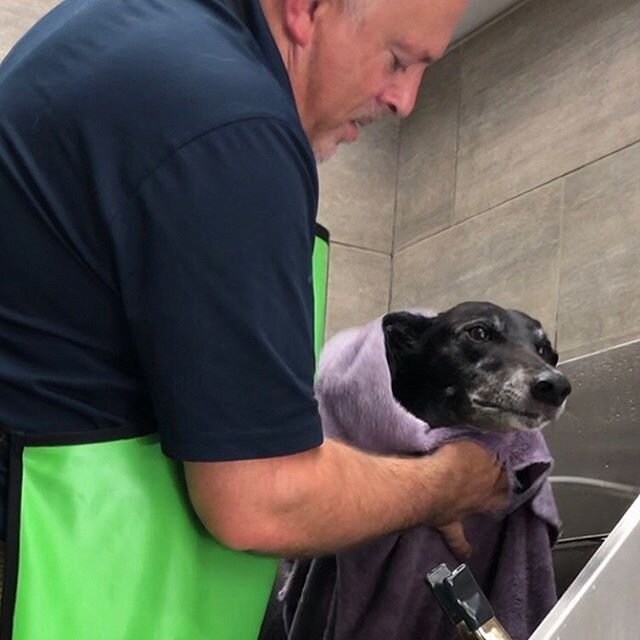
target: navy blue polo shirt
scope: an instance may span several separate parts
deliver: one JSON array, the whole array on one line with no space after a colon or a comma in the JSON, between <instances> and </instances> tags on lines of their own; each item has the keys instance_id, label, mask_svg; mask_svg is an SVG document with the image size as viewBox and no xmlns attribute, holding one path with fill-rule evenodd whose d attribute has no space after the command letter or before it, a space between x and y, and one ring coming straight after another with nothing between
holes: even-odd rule
<instances>
[{"instance_id":1,"label":"navy blue polo shirt","mask_svg":"<svg viewBox=\"0 0 640 640\"><path fill-rule=\"evenodd\" d=\"M287 74L257 0L246 0L242 6L219 0L66 0L36 25L9 54L0 67L0 422L6 429L30 432L73 432L138 424L158 427L166 454L181 460L217 461L291 454L319 445L323 436L312 388L313 370L311 255L317 200L317 174L312 152L299 120Z\"/></svg>"}]
</instances>

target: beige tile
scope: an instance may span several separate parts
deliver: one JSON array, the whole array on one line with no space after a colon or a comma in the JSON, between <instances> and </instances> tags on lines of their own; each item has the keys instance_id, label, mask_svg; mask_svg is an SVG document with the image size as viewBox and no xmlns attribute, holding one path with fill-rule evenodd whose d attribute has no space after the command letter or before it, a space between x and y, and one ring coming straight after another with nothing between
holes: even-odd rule
<instances>
[{"instance_id":1,"label":"beige tile","mask_svg":"<svg viewBox=\"0 0 640 640\"><path fill-rule=\"evenodd\" d=\"M4 57L17 41L37 20L54 6L61 0L2 0L0 7L0 60Z\"/></svg>"},{"instance_id":2,"label":"beige tile","mask_svg":"<svg viewBox=\"0 0 640 640\"><path fill-rule=\"evenodd\" d=\"M640 335L640 143L576 172L566 179L565 212L560 287L559 326L559 347L568 352L587 352L618 341L624 341Z\"/></svg>"},{"instance_id":3,"label":"beige tile","mask_svg":"<svg viewBox=\"0 0 640 640\"><path fill-rule=\"evenodd\" d=\"M461 220L551 180L640 139L640 1L633 0L533 0L462 46L462 82L457 187L456 220Z\"/></svg>"},{"instance_id":4,"label":"beige tile","mask_svg":"<svg viewBox=\"0 0 640 640\"><path fill-rule=\"evenodd\" d=\"M624 348L625 345L632 344L640 340L640 329L636 328L627 334L614 337L600 339L571 348L560 348L559 353L561 362L590 355L595 353L604 352L614 349L620 348Z\"/></svg>"},{"instance_id":5,"label":"beige tile","mask_svg":"<svg viewBox=\"0 0 640 640\"><path fill-rule=\"evenodd\" d=\"M396 250L447 227L450 223L453 210L455 184L459 79L460 68L458 51L454 51L436 64L425 76L414 113L401 124L398 175L398 186L394 249Z\"/></svg>"},{"instance_id":6,"label":"beige tile","mask_svg":"<svg viewBox=\"0 0 640 640\"><path fill-rule=\"evenodd\" d=\"M555 475L581 476L640 487L640 413L638 409L640 384L640 340L621 347L604 351L561 364L561 369L572 382L573 390L568 399L566 410L558 421L545 430L545 438L556 460ZM583 638L603 638L600 634L587 635ZM583 514L584 520L593 520L589 515Z\"/></svg>"},{"instance_id":7,"label":"beige tile","mask_svg":"<svg viewBox=\"0 0 640 640\"><path fill-rule=\"evenodd\" d=\"M557 181L418 243L396 254L394 261L391 308L396 309L411 307L425 307L440 311L464 300L488 300L506 307L518 308L538 318L543 324L550 337L554 337L559 259L559 241L563 184Z\"/></svg>"},{"instance_id":8,"label":"beige tile","mask_svg":"<svg viewBox=\"0 0 640 640\"><path fill-rule=\"evenodd\" d=\"M327 313L327 339L337 331L347 327L362 324L386 312L388 308L390 277L390 257L386 255L364 250L332 244L331 248Z\"/></svg>"},{"instance_id":9,"label":"beige tile","mask_svg":"<svg viewBox=\"0 0 640 640\"><path fill-rule=\"evenodd\" d=\"M358 141L354 144L341 146L336 157L320 166L320 200L319 221L330 229L333 240L346 244L384 252L391 254L397 166L398 121L389 118L371 125L363 130Z\"/></svg>"}]
</instances>

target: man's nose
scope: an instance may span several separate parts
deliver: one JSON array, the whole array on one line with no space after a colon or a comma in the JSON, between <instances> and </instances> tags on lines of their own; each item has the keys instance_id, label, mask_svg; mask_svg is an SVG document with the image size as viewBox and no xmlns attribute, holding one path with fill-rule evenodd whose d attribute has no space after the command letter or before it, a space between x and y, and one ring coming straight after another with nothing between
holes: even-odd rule
<instances>
[{"instance_id":1,"label":"man's nose","mask_svg":"<svg viewBox=\"0 0 640 640\"><path fill-rule=\"evenodd\" d=\"M425 70L422 66L418 67L409 67L406 71L396 78L392 84L383 95L383 100L390 111L395 115L402 117L407 117L414 109L422 78Z\"/></svg>"}]
</instances>

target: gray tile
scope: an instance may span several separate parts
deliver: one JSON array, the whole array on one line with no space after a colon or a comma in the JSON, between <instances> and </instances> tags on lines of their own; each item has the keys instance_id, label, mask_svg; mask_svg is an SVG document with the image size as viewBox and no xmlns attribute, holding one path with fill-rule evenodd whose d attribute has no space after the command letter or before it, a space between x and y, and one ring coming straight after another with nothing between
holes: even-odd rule
<instances>
[{"instance_id":1,"label":"gray tile","mask_svg":"<svg viewBox=\"0 0 640 640\"><path fill-rule=\"evenodd\" d=\"M560 367L572 382L573 389L567 403L567 410L556 423L545 430L545 435L556 461L555 475L579 476L626 484L640 487L640 468L638 464L640 457L640 340L621 347L608 350L563 363Z\"/></svg>"},{"instance_id":2,"label":"gray tile","mask_svg":"<svg viewBox=\"0 0 640 640\"><path fill-rule=\"evenodd\" d=\"M398 122L390 118L371 125L363 130L357 143L340 147L336 157L320 166L320 200L319 221L330 229L333 239L342 243L384 252L391 254L397 166Z\"/></svg>"},{"instance_id":3,"label":"gray tile","mask_svg":"<svg viewBox=\"0 0 640 640\"><path fill-rule=\"evenodd\" d=\"M640 329L636 328L625 334L619 336L601 339L569 348L561 348L559 354L562 360L567 360L576 358L602 351L623 346L638 340L640 336Z\"/></svg>"},{"instance_id":4,"label":"gray tile","mask_svg":"<svg viewBox=\"0 0 640 640\"><path fill-rule=\"evenodd\" d=\"M401 124L398 175L398 186L394 249L396 250L445 228L450 224L454 204L460 64L458 51L454 51L434 65L425 76L414 113Z\"/></svg>"},{"instance_id":5,"label":"gray tile","mask_svg":"<svg viewBox=\"0 0 640 640\"><path fill-rule=\"evenodd\" d=\"M390 257L383 254L332 244L331 248L327 312L327 338L343 328L363 324L388 311L390 276Z\"/></svg>"},{"instance_id":6,"label":"gray tile","mask_svg":"<svg viewBox=\"0 0 640 640\"><path fill-rule=\"evenodd\" d=\"M59 0L2 0L2 6L0 6L0 60L4 57L17 41L37 20L54 6L59 3Z\"/></svg>"},{"instance_id":7,"label":"gray tile","mask_svg":"<svg viewBox=\"0 0 640 640\"><path fill-rule=\"evenodd\" d=\"M617 341L621 342L640 335L640 144L637 144L591 165L566 178L565 210L560 285L558 328L559 345L563 352L589 351Z\"/></svg>"},{"instance_id":8,"label":"gray tile","mask_svg":"<svg viewBox=\"0 0 640 640\"><path fill-rule=\"evenodd\" d=\"M559 181L534 191L495 209L464 222L399 252L394 259L391 308L396 309L418 306L441 310L465 300L489 300L506 307L518 308L538 318L543 324L550 337L554 337L559 259L559 241L563 184Z\"/></svg>"},{"instance_id":9,"label":"gray tile","mask_svg":"<svg viewBox=\"0 0 640 640\"><path fill-rule=\"evenodd\" d=\"M462 46L462 80L456 211L456 220L461 220L551 180L640 139L640 2L636 0L533 0Z\"/></svg>"}]
</instances>

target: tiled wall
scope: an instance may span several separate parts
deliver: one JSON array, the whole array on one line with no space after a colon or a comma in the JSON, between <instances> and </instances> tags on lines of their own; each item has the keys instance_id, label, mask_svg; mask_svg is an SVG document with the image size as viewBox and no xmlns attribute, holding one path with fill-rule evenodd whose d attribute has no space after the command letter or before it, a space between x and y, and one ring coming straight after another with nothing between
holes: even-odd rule
<instances>
[{"instance_id":1,"label":"tiled wall","mask_svg":"<svg viewBox=\"0 0 640 640\"><path fill-rule=\"evenodd\" d=\"M533 0L455 49L426 76L417 110L401 127L391 307L424 305L443 308L465 298L492 299L504 305L516 306L540 317L565 358L640 337L640 0Z\"/></svg>"},{"instance_id":2,"label":"tiled wall","mask_svg":"<svg viewBox=\"0 0 640 640\"><path fill-rule=\"evenodd\" d=\"M399 127L396 189L394 194L394 125L384 124L321 168L321 219L330 229L333 237L328 333L385 312L389 292L384 274L391 270L390 308L423 306L440 309L465 299L490 299L502 305L518 307L541 319L565 359L640 337L640 0L532 0L455 49L428 72L414 114Z\"/></svg>"},{"instance_id":3,"label":"tiled wall","mask_svg":"<svg viewBox=\"0 0 640 640\"><path fill-rule=\"evenodd\" d=\"M364 323L389 309L394 214L396 203L397 158L399 126L396 120L385 120L362 131L361 137L355 145L341 147L337 156L319 167L321 189L319 221L331 231L331 244L327 314L327 337L344 327Z\"/></svg>"}]
</instances>

